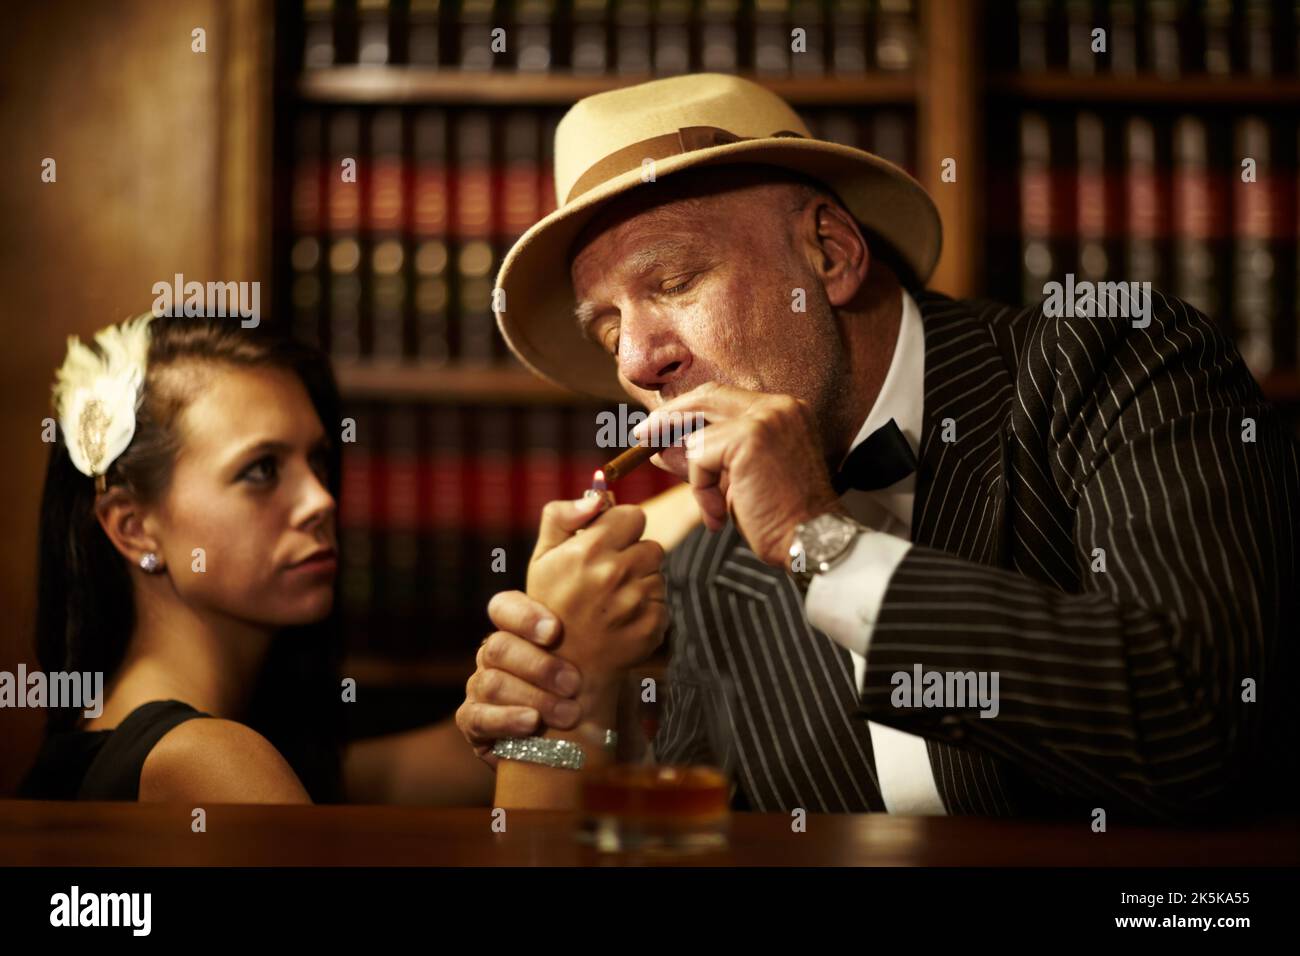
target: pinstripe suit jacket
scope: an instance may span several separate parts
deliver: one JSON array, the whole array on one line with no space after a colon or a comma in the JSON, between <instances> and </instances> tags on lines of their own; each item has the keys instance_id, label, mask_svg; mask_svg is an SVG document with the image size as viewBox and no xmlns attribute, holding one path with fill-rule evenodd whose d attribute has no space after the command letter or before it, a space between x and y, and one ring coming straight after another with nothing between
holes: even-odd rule
<instances>
[{"instance_id":1,"label":"pinstripe suit jacket","mask_svg":"<svg viewBox=\"0 0 1300 956\"><path fill-rule=\"evenodd\" d=\"M736 755L737 805L757 810L882 811L866 718L924 737L940 795L950 813L1031 816L1076 815L1100 806L1121 819L1194 819L1277 801L1293 807L1294 708L1287 706L1297 632L1297 528L1300 476L1296 443L1230 344L1200 312L1155 292L1150 326L1139 330L1123 319L1046 319L1040 307L1023 309L917 294L925 333L924 415L912 526L913 546L892 577L871 639L862 695L858 695L849 654L805 621L800 594L787 573L759 562L732 524L716 535L699 528L668 557L670 677L690 667L729 675L738 693L727 717ZM920 663L925 671L998 671L1000 714L891 706L891 675ZM699 715L669 702L655 744L661 760L684 760L708 745ZM1243 440L1243 419L1254 419L1254 441Z\"/></svg>"}]
</instances>

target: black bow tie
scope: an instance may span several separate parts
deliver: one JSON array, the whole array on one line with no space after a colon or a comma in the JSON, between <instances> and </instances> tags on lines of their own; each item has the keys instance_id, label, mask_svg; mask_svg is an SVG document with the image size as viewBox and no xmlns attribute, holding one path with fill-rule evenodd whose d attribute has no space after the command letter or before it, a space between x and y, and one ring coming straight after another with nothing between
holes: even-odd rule
<instances>
[{"instance_id":1,"label":"black bow tie","mask_svg":"<svg viewBox=\"0 0 1300 956\"><path fill-rule=\"evenodd\" d=\"M837 494L841 495L851 488L866 491L877 490L891 486L916 470L917 462L911 447L893 418L872 433L852 451L840 469L832 478L832 485Z\"/></svg>"}]
</instances>

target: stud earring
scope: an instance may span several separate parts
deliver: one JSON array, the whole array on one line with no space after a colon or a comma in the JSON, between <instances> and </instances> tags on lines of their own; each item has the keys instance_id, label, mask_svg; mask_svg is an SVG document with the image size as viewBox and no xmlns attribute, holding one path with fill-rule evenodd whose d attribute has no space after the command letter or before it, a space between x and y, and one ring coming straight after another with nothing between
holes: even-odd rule
<instances>
[{"instance_id":1,"label":"stud earring","mask_svg":"<svg viewBox=\"0 0 1300 956\"><path fill-rule=\"evenodd\" d=\"M151 551L144 554L141 558L139 563L142 570L150 574L157 573L161 567L161 561L156 553Z\"/></svg>"}]
</instances>

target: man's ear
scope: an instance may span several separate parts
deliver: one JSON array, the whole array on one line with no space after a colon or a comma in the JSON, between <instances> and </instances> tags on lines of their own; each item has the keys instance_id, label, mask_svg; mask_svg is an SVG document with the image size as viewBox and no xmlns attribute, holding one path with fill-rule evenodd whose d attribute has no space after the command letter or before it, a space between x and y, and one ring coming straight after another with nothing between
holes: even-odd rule
<instances>
[{"instance_id":1,"label":"man's ear","mask_svg":"<svg viewBox=\"0 0 1300 956\"><path fill-rule=\"evenodd\" d=\"M161 542L147 529L146 511L138 501L121 487L114 487L98 497L95 503L95 514L105 533L114 546L132 566L138 566L143 555L149 552L161 555Z\"/></svg>"},{"instance_id":2,"label":"man's ear","mask_svg":"<svg viewBox=\"0 0 1300 956\"><path fill-rule=\"evenodd\" d=\"M865 283L871 263L869 247L856 222L849 214L835 203L818 196L801 211L801 228L812 253L810 260L812 266L822 283L831 306L843 306L853 301Z\"/></svg>"}]
</instances>

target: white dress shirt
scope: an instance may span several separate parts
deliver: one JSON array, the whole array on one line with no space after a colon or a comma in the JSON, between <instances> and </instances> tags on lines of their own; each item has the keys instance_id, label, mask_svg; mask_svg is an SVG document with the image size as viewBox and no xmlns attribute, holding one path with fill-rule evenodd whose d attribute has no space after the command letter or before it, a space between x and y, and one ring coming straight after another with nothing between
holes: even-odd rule
<instances>
[{"instance_id":1,"label":"white dress shirt","mask_svg":"<svg viewBox=\"0 0 1300 956\"><path fill-rule=\"evenodd\" d=\"M861 694L871 637L891 576L911 548L911 519L915 489L915 473L886 488L869 492L850 489L841 500L854 519L875 530L859 536L848 555L829 572L814 575L805 600L805 614L810 623L852 653L856 686ZM850 448L854 448L893 417L917 457L923 419L925 347L924 329L917 304L904 289L899 333L892 359L879 394ZM868 721L875 761L883 801L890 813L942 815L946 812L937 789L924 738Z\"/></svg>"}]
</instances>

